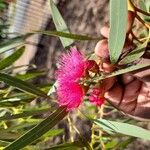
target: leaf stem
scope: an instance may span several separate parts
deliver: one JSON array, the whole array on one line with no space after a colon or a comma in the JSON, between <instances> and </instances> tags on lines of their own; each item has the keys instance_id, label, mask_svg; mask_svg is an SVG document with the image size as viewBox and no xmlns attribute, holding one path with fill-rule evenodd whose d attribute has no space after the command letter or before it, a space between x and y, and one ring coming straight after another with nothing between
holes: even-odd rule
<instances>
[{"instance_id":1,"label":"leaf stem","mask_svg":"<svg viewBox=\"0 0 150 150\"><path fill-rule=\"evenodd\" d=\"M150 16L150 13L147 12L142 10L134 5L134 3L130 0L130 3L134 9L136 11L145 15Z\"/></svg>"},{"instance_id":2,"label":"leaf stem","mask_svg":"<svg viewBox=\"0 0 150 150\"><path fill-rule=\"evenodd\" d=\"M136 16L135 16L139 22L140 21L146 28L150 29L150 25L143 20L140 16L136 14Z\"/></svg>"},{"instance_id":3,"label":"leaf stem","mask_svg":"<svg viewBox=\"0 0 150 150\"><path fill-rule=\"evenodd\" d=\"M139 40L133 32L131 29L131 32L130 32L134 40L135 40L142 44L143 42Z\"/></svg>"}]
</instances>

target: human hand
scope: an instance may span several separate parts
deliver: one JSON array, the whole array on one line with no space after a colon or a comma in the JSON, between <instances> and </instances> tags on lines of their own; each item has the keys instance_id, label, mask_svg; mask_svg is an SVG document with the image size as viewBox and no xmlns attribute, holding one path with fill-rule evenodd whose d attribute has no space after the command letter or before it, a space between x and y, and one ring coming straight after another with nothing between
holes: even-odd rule
<instances>
[{"instance_id":1,"label":"human hand","mask_svg":"<svg viewBox=\"0 0 150 150\"><path fill-rule=\"evenodd\" d=\"M150 68L145 68L140 70L124 74L116 77L112 77L107 79L104 79L102 85L105 91L104 97L112 104L117 108L126 114L137 119L141 120L145 120L150 119ZM95 48L95 54L100 57L101 57L102 61L103 62L101 67L104 72L110 72L113 70L109 60L108 41L109 28L104 26L101 30L101 34L107 39L102 40L98 42ZM125 47L124 45L123 52L130 51L133 49L133 44L130 40L126 40ZM141 60L137 63L150 63L150 59L149 56L146 58L141 58Z\"/></svg>"}]
</instances>

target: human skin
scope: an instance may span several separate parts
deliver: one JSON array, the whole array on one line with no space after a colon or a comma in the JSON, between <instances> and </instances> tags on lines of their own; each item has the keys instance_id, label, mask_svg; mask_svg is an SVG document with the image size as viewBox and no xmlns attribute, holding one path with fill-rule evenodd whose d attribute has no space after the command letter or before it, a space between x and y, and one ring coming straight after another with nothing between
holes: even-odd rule
<instances>
[{"instance_id":1,"label":"human skin","mask_svg":"<svg viewBox=\"0 0 150 150\"><path fill-rule=\"evenodd\" d=\"M105 92L104 96L107 100L109 102L122 112L136 119L141 120L149 120L150 118L150 66L149 68L143 69L137 71L124 74L116 77L110 78L103 80L103 85ZM96 46L94 51L96 55L100 57L103 62L102 67L103 71L108 73L113 71L112 65L110 63L109 59L108 40L109 28L105 27L104 26L101 30L101 34L106 38L98 42ZM126 43L123 49L123 52L127 51L131 51L133 48L132 42L130 42L130 44L127 40ZM141 58L138 63L150 63L150 59L148 55L147 58Z\"/></svg>"}]
</instances>

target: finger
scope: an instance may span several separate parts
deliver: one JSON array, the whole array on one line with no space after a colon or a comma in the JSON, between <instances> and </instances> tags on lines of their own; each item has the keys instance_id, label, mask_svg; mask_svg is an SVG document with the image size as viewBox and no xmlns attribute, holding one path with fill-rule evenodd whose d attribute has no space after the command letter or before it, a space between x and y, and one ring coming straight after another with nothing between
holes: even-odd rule
<instances>
[{"instance_id":1,"label":"finger","mask_svg":"<svg viewBox=\"0 0 150 150\"><path fill-rule=\"evenodd\" d=\"M137 100L137 104L134 114L135 116L147 119L150 119L150 87L149 87L145 84L143 83L142 87L140 91L140 93Z\"/></svg>"},{"instance_id":2,"label":"finger","mask_svg":"<svg viewBox=\"0 0 150 150\"><path fill-rule=\"evenodd\" d=\"M122 98L123 93L123 89L120 84L116 83L112 88L111 90L107 91L104 95L104 97L110 101L110 102L116 106L118 106L119 105Z\"/></svg>"},{"instance_id":3,"label":"finger","mask_svg":"<svg viewBox=\"0 0 150 150\"><path fill-rule=\"evenodd\" d=\"M100 57L105 60L109 60L109 55L108 44L108 40L106 39L102 40L101 40L97 43L94 51L96 55Z\"/></svg>"},{"instance_id":4,"label":"finger","mask_svg":"<svg viewBox=\"0 0 150 150\"><path fill-rule=\"evenodd\" d=\"M116 78L114 77L110 77L112 78L104 79L101 85L103 87L104 91L107 91L112 88L112 87L115 83L116 82Z\"/></svg>"},{"instance_id":5,"label":"finger","mask_svg":"<svg viewBox=\"0 0 150 150\"><path fill-rule=\"evenodd\" d=\"M139 80L143 81L146 85L150 86L150 67L148 67L132 72L135 77L139 78ZM150 64L150 59L145 59L143 57L139 63L140 64Z\"/></svg>"},{"instance_id":6,"label":"finger","mask_svg":"<svg viewBox=\"0 0 150 150\"><path fill-rule=\"evenodd\" d=\"M123 84L126 84L124 85L128 84L134 80L135 78L132 74L128 73L125 73L127 74L123 74L121 77L121 81L122 79Z\"/></svg>"},{"instance_id":7,"label":"finger","mask_svg":"<svg viewBox=\"0 0 150 150\"><path fill-rule=\"evenodd\" d=\"M131 113L134 111L137 104L137 100L136 102L141 86L141 83L142 85L141 81L140 81L136 79L136 80L133 81L126 85L124 91L123 97L121 101L120 106L119 106L121 110L123 110L125 112L130 114Z\"/></svg>"},{"instance_id":8,"label":"finger","mask_svg":"<svg viewBox=\"0 0 150 150\"><path fill-rule=\"evenodd\" d=\"M110 37L109 36L109 27L108 26L104 26L100 29L100 33L106 38Z\"/></svg>"}]
</instances>

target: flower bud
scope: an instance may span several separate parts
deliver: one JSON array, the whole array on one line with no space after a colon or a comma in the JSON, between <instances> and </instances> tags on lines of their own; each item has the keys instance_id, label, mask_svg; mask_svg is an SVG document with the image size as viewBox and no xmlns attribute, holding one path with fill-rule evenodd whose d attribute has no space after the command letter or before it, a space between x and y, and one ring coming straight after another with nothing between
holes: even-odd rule
<instances>
[{"instance_id":1,"label":"flower bud","mask_svg":"<svg viewBox=\"0 0 150 150\"><path fill-rule=\"evenodd\" d=\"M87 60L86 63L86 71L90 71L94 73L98 73L99 71L99 67L95 61L93 60Z\"/></svg>"},{"instance_id":2,"label":"flower bud","mask_svg":"<svg viewBox=\"0 0 150 150\"><path fill-rule=\"evenodd\" d=\"M91 89L91 92L89 98L90 102L97 106L101 106L104 102L104 99L102 90L99 86L99 88L94 87L96 88Z\"/></svg>"}]
</instances>

